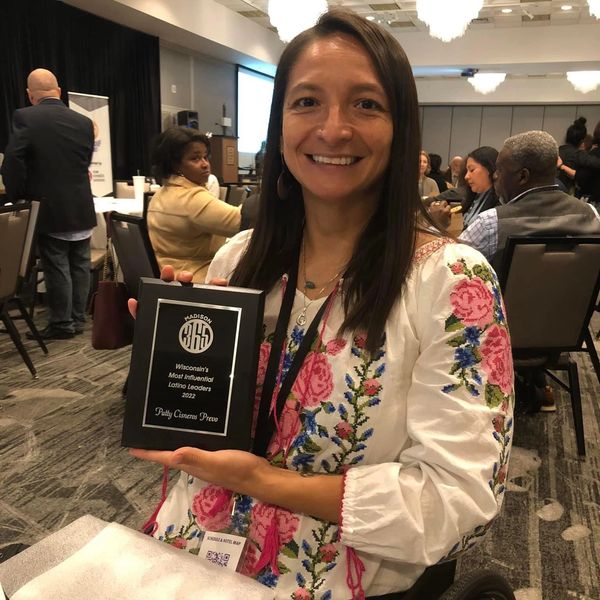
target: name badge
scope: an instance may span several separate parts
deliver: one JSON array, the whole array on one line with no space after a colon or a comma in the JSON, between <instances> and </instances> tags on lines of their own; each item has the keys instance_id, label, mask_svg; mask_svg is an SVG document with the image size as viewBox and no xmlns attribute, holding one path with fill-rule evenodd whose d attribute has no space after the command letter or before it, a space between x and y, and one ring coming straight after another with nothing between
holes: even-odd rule
<instances>
[{"instance_id":1,"label":"name badge","mask_svg":"<svg viewBox=\"0 0 600 600\"><path fill-rule=\"evenodd\" d=\"M226 568L235 571L240 569L246 546L247 539L243 537L224 533L206 531L198 554L199 558L206 560L218 566Z\"/></svg>"}]
</instances>

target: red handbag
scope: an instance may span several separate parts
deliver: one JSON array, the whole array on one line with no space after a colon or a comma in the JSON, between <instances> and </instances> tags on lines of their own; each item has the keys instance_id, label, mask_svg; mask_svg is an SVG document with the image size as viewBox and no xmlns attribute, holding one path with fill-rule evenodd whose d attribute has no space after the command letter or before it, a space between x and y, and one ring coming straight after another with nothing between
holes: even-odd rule
<instances>
[{"instance_id":1,"label":"red handbag","mask_svg":"<svg viewBox=\"0 0 600 600\"><path fill-rule=\"evenodd\" d=\"M104 262L103 279L98 284L98 288L93 297L92 302L93 325L92 330L92 348L101 350L121 348L132 343L133 338L134 322L128 310L127 304L128 296L125 284L117 281L117 270L110 240L107 240L107 249ZM112 261L112 268L109 276L109 260Z\"/></svg>"}]
</instances>

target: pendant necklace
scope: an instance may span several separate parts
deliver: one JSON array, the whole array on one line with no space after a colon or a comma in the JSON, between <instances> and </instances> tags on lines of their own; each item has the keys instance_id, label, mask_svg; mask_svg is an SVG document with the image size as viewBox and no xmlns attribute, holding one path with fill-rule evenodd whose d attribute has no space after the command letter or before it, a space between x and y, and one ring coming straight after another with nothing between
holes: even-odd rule
<instances>
[{"instance_id":1,"label":"pendant necklace","mask_svg":"<svg viewBox=\"0 0 600 600\"><path fill-rule=\"evenodd\" d=\"M315 289L319 286L313 281L306 278L306 259L304 242L304 238L302 241L303 269L304 281L303 307L296 320L297 325L301 327L305 326L307 321L306 314L309 307L317 298L314 299L307 302L306 291ZM317 293L317 296L320 297L329 285L341 277L342 271L339 271L321 287Z\"/></svg>"}]
</instances>

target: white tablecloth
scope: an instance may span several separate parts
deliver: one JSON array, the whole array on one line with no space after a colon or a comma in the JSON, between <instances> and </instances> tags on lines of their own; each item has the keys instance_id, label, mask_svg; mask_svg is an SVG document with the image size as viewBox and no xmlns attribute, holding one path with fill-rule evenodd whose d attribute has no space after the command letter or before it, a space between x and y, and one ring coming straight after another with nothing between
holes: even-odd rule
<instances>
[{"instance_id":1,"label":"white tablecloth","mask_svg":"<svg viewBox=\"0 0 600 600\"><path fill-rule=\"evenodd\" d=\"M97 226L93 229L91 239L91 249L97 249L104 250L106 246L106 236L107 236L105 215L111 211L115 211L134 216L143 216L143 201L128 198L96 197L94 201L97 222Z\"/></svg>"}]
</instances>

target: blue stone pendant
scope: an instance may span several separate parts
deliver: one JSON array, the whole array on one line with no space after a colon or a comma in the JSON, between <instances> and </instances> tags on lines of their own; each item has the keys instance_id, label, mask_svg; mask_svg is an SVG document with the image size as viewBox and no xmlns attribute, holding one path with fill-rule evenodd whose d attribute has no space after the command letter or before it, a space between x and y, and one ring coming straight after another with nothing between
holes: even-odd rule
<instances>
[{"instance_id":1,"label":"blue stone pendant","mask_svg":"<svg viewBox=\"0 0 600 600\"><path fill-rule=\"evenodd\" d=\"M311 290L316 288L315 282L308 280L305 281L305 286L303 286L307 289L311 289Z\"/></svg>"}]
</instances>

